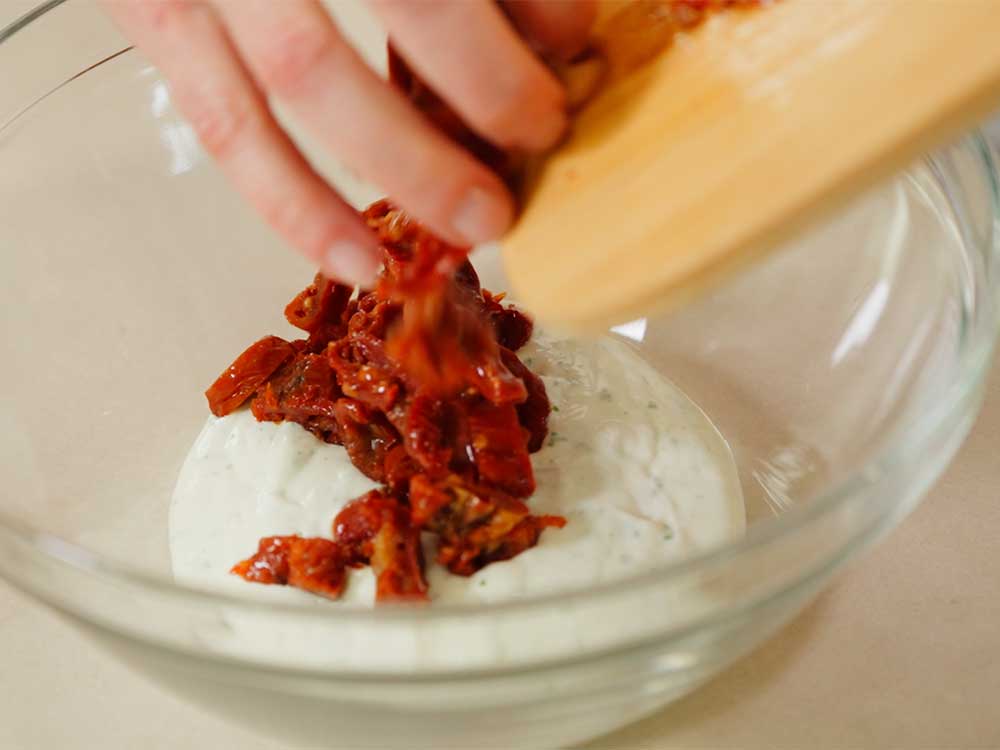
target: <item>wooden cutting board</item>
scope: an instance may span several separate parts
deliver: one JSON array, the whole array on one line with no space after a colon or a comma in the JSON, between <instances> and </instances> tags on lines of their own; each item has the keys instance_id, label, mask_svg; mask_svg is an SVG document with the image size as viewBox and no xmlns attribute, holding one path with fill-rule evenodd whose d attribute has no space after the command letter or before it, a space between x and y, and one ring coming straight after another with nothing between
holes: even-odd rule
<instances>
[{"instance_id":1,"label":"wooden cutting board","mask_svg":"<svg viewBox=\"0 0 1000 750\"><path fill-rule=\"evenodd\" d=\"M756 258L859 191L975 123L1000 103L1000 0L783 0L758 9L721 11L689 34L683 34L656 60L606 89L577 117L571 139L546 161L532 187L521 217L504 242L504 256L514 295L542 319L559 327L585 332L681 303Z\"/></svg>"}]
</instances>

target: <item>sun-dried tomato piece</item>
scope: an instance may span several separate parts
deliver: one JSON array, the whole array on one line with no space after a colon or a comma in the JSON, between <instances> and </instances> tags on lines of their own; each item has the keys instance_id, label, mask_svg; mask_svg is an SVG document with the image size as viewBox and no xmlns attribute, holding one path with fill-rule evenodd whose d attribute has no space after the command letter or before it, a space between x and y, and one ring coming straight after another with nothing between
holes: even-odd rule
<instances>
[{"instance_id":1,"label":"sun-dried tomato piece","mask_svg":"<svg viewBox=\"0 0 1000 750\"><path fill-rule=\"evenodd\" d=\"M482 294L486 311L493 326L498 343L501 347L516 351L520 349L530 340L534 327L532 319L523 312L512 306L505 306L501 304L504 294L495 295L484 289Z\"/></svg>"},{"instance_id":2,"label":"sun-dried tomato piece","mask_svg":"<svg viewBox=\"0 0 1000 750\"><path fill-rule=\"evenodd\" d=\"M386 333L386 352L401 367L416 386L444 396L455 395L471 384L494 403L519 402L526 397L523 385L502 366L496 336L489 322L481 313L483 301L466 269L468 248L455 247L436 238L385 201L379 201L364 212L370 226L378 233L386 253L385 272L377 290L380 296L398 302L402 309L402 321ZM452 277L461 267L465 278L462 285L455 284Z\"/></svg>"},{"instance_id":3,"label":"sun-dried tomato piece","mask_svg":"<svg viewBox=\"0 0 1000 750\"><path fill-rule=\"evenodd\" d=\"M529 515L522 520L493 545L488 554L488 562L493 562L510 559L537 545L541 534L546 528L562 529L568 521L564 517L553 515Z\"/></svg>"},{"instance_id":4,"label":"sun-dried tomato piece","mask_svg":"<svg viewBox=\"0 0 1000 750\"><path fill-rule=\"evenodd\" d=\"M329 540L318 538L296 540L292 545L289 560L288 585L332 598L338 598L343 590L346 577L346 570L337 545Z\"/></svg>"},{"instance_id":5,"label":"sun-dried tomato piece","mask_svg":"<svg viewBox=\"0 0 1000 750\"><path fill-rule=\"evenodd\" d=\"M371 229L377 233L384 252L385 268L377 290L380 297L402 302L413 296L419 296L428 291L440 289L451 280L455 272L467 262L469 248L452 245L426 231L420 223L412 219L386 199L375 202L363 212L363 216Z\"/></svg>"},{"instance_id":6,"label":"sun-dried tomato piece","mask_svg":"<svg viewBox=\"0 0 1000 750\"><path fill-rule=\"evenodd\" d=\"M455 494L448 490L450 483L460 483L460 479L456 475L451 475L443 480L433 480L424 474L418 474L410 479L408 498L411 511L411 520L414 525L426 531L435 531L444 521L438 516L446 511L455 500Z\"/></svg>"},{"instance_id":7,"label":"sun-dried tomato piece","mask_svg":"<svg viewBox=\"0 0 1000 750\"><path fill-rule=\"evenodd\" d=\"M337 443L341 442L335 406L341 394L326 357L322 355L301 352L296 358L274 376L251 403L251 410L258 421L292 421L300 424L325 442Z\"/></svg>"},{"instance_id":8,"label":"sun-dried tomato piece","mask_svg":"<svg viewBox=\"0 0 1000 750\"><path fill-rule=\"evenodd\" d=\"M478 274L470 261L466 258L464 262L458 266L454 273L453 278L455 284L462 289L473 295L482 294L481 285Z\"/></svg>"},{"instance_id":9,"label":"sun-dried tomato piece","mask_svg":"<svg viewBox=\"0 0 1000 750\"><path fill-rule=\"evenodd\" d=\"M352 288L325 277L322 273L317 273L313 282L295 297L285 308L285 316L290 324L310 333L315 332L325 325L337 325L342 324L344 312L352 295Z\"/></svg>"},{"instance_id":10,"label":"sun-dried tomato piece","mask_svg":"<svg viewBox=\"0 0 1000 750\"><path fill-rule=\"evenodd\" d=\"M405 495L410 479L422 469L408 452L404 445L400 443L385 451L383 461L383 475L381 480L393 495Z\"/></svg>"},{"instance_id":11,"label":"sun-dried tomato piece","mask_svg":"<svg viewBox=\"0 0 1000 750\"><path fill-rule=\"evenodd\" d=\"M359 298L354 311L349 319L348 330L348 338L354 341L364 338L367 342L380 341L384 342L390 329L398 322L402 314L402 308L400 304L380 297L374 293L367 293Z\"/></svg>"},{"instance_id":12,"label":"sun-dried tomato piece","mask_svg":"<svg viewBox=\"0 0 1000 750\"><path fill-rule=\"evenodd\" d=\"M472 454L472 461L479 485L494 487L512 496L521 498L530 496L534 492L535 483L527 446L528 434L521 426L514 405L495 405L481 399L465 403L465 416L468 426L469 449Z\"/></svg>"},{"instance_id":13,"label":"sun-dried tomato piece","mask_svg":"<svg viewBox=\"0 0 1000 750\"><path fill-rule=\"evenodd\" d=\"M548 421L551 411L551 405L542 379L528 368L513 351L505 348L502 352L502 361L509 371L521 380L524 384L528 395L526 400L516 406L519 422L529 434L527 445L528 451L532 453L540 450L548 433Z\"/></svg>"},{"instance_id":14,"label":"sun-dried tomato piece","mask_svg":"<svg viewBox=\"0 0 1000 750\"><path fill-rule=\"evenodd\" d=\"M341 595L346 578L345 564L338 545L330 540L319 538L305 538L297 536L275 536L261 539L256 554L234 566L231 571L248 581L269 584L289 585L333 599Z\"/></svg>"},{"instance_id":15,"label":"sun-dried tomato piece","mask_svg":"<svg viewBox=\"0 0 1000 750\"><path fill-rule=\"evenodd\" d=\"M382 342L364 333L360 333L355 337L345 338L329 345L326 352L329 362L336 374L338 382L344 394L382 411L390 411L402 393L402 384L397 368L390 363L384 353Z\"/></svg>"},{"instance_id":16,"label":"sun-dried tomato piece","mask_svg":"<svg viewBox=\"0 0 1000 750\"><path fill-rule=\"evenodd\" d=\"M333 533L350 565L370 564L376 576L376 601L426 600L427 586L423 573L423 561L419 530L411 523L409 508L394 497L378 490L373 490L347 504L333 520Z\"/></svg>"},{"instance_id":17,"label":"sun-dried tomato piece","mask_svg":"<svg viewBox=\"0 0 1000 750\"><path fill-rule=\"evenodd\" d=\"M293 536L275 536L262 538L259 542L257 552L252 556L234 565L231 572L249 581L270 584L287 584L289 572L288 560L291 544L297 537Z\"/></svg>"},{"instance_id":18,"label":"sun-dried tomato piece","mask_svg":"<svg viewBox=\"0 0 1000 750\"><path fill-rule=\"evenodd\" d=\"M335 405L334 410L338 427L339 440L344 446L353 464L367 476L375 481L385 481L385 455L402 441L399 435L383 414L354 399L340 398Z\"/></svg>"},{"instance_id":19,"label":"sun-dried tomato piece","mask_svg":"<svg viewBox=\"0 0 1000 750\"><path fill-rule=\"evenodd\" d=\"M292 344L276 336L268 336L259 340L246 349L219 377L205 392L210 409L215 416L222 417L234 411L253 395L272 375L295 355L296 351Z\"/></svg>"},{"instance_id":20,"label":"sun-dried tomato piece","mask_svg":"<svg viewBox=\"0 0 1000 750\"><path fill-rule=\"evenodd\" d=\"M370 564L376 576L376 601L382 602L403 601L421 601L427 599L428 586L423 572L424 564L419 530L410 524L405 510L401 509L401 513L391 522L384 524L374 538Z\"/></svg>"},{"instance_id":21,"label":"sun-dried tomato piece","mask_svg":"<svg viewBox=\"0 0 1000 750\"><path fill-rule=\"evenodd\" d=\"M447 473L455 448L454 436L456 428L457 411L453 404L425 392L418 392L409 403L406 415L405 429L403 433L405 445L410 456L415 459L424 471L434 475L442 475Z\"/></svg>"},{"instance_id":22,"label":"sun-dried tomato piece","mask_svg":"<svg viewBox=\"0 0 1000 750\"><path fill-rule=\"evenodd\" d=\"M504 493L472 485L453 475L436 483L422 474L411 479L410 496L413 523L438 535L437 561L455 574L468 576L490 563L510 558L537 543L540 534L547 527L562 527L566 520L557 516L532 516L525 503Z\"/></svg>"},{"instance_id":23,"label":"sun-dried tomato piece","mask_svg":"<svg viewBox=\"0 0 1000 750\"><path fill-rule=\"evenodd\" d=\"M416 387L433 392L442 397L453 397L472 387L493 403L520 403L528 396L523 383L511 374L501 361L500 349L491 326L473 307L447 299L427 296L407 302L404 313L404 322L387 341L387 352L403 366Z\"/></svg>"}]
</instances>

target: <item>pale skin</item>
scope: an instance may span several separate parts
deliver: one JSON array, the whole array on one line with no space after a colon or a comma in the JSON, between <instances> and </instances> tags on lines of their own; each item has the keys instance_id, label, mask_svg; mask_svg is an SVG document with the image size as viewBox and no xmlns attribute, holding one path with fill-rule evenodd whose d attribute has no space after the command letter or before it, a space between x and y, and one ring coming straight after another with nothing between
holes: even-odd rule
<instances>
[{"instance_id":1,"label":"pale skin","mask_svg":"<svg viewBox=\"0 0 1000 750\"><path fill-rule=\"evenodd\" d=\"M318 0L102 0L116 24L159 69L169 82L174 103L232 183L290 245L317 264L325 273L353 284L371 284L378 267L376 240L358 215L310 165L270 111L269 102L280 101L340 160L445 239L467 246L499 238L513 220L514 202L501 179L433 127L405 98L369 69L343 37ZM541 58L569 58L583 45L595 13L594 0L504 0L503 9L492 0L367 0L407 63L481 136L503 148L540 153L561 139L567 124L564 90Z\"/></svg>"}]
</instances>

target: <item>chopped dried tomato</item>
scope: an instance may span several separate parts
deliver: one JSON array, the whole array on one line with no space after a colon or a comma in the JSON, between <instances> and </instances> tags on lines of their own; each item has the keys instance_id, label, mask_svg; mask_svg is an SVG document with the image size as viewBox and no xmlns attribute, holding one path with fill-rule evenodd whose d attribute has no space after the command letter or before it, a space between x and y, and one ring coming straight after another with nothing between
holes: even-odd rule
<instances>
[{"instance_id":1,"label":"chopped dried tomato","mask_svg":"<svg viewBox=\"0 0 1000 750\"><path fill-rule=\"evenodd\" d=\"M405 445L409 455L415 459L423 471L440 474L446 473L452 462L453 454L456 448L454 437L456 429L457 409L454 403L425 392L418 392L410 401L407 409L404 436Z\"/></svg>"},{"instance_id":2,"label":"chopped dried tomato","mask_svg":"<svg viewBox=\"0 0 1000 750\"><path fill-rule=\"evenodd\" d=\"M551 405L543 381L523 363L515 352L504 348L501 353L502 361L511 373L523 382L527 393L527 398L516 406L519 422L528 431L529 437L527 444L528 451L532 453L540 450L548 433L548 420L551 410Z\"/></svg>"},{"instance_id":3,"label":"chopped dried tomato","mask_svg":"<svg viewBox=\"0 0 1000 750\"><path fill-rule=\"evenodd\" d=\"M334 324L342 322L342 316L352 295L352 288L334 281L318 273L312 283L292 300L285 308L285 316L290 324L312 334L326 324Z\"/></svg>"},{"instance_id":4,"label":"chopped dried tomato","mask_svg":"<svg viewBox=\"0 0 1000 750\"><path fill-rule=\"evenodd\" d=\"M468 483L454 476L435 483L421 474L410 480L410 500L414 524L439 535L437 561L455 574L468 576L492 562L508 559L535 545L544 527L564 527L565 519L555 516L533 516L525 503L502 492Z\"/></svg>"},{"instance_id":5,"label":"chopped dried tomato","mask_svg":"<svg viewBox=\"0 0 1000 750\"><path fill-rule=\"evenodd\" d=\"M347 504L335 520L333 546L313 547L309 558L302 543L287 537L268 538L255 556L233 570L251 580L317 587L312 577L298 578L293 560L308 561L310 571L321 569L323 549L331 556L330 580L338 566L370 565L376 574L378 601L427 598L420 535L422 529L438 535L438 560L464 576L491 562L508 558L536 543L542 529L557 522L532 516L523 501L536 487L528 452L539 448L546 434L549 405L543 384L513 352L531 336L531 319L503 302L503 297L483 290L462 249L445 244L383 200L365 212L384 249L384 271L377 288L351 299L344 287L319 276L285 308L288 320L310 334L307 340L270 343L286 356L265 375L246 381L244 400L252 394L251 410L259 421L295 421L324 441L343 445L355 467L385 487ZM321 593L335 595L333 584Z\"/></svg>"},{"instance_id":6,"label":"chopped dried tomato","mask_svg":"<svg viewBox=\"0 0 1000 750\"><path fill-rule=\"evenodd\" d=\"M385 352L399 365L413 385L446 396L455 395L471 385L495 403L519 402L527 398L523 384L511 375L501 363L498 342L490 320L482 314L485 302L476 277L465 258L469 249L452 246L433 236L386 201L379 201L367 209L364 215L370 226L378 233L385 252L385 270L377 290L379 298L396 302L402 322L387 332Z\"/></svg>"},{"instance_id":7,"label":"chopped dried tomato","mask_svg":"<svg viewBox=\"0 0 1000 750\"><path fill-rule=\"evenodd\" d=\"M367 476L375 481L385 481L385 465L386 455L403 441L384 415L357 400L343 398L334 405L340 440L353 464Z\"/></svg>"},{"instance_id":8,"label":"chopped dried tomato","mask_svg":"<svg viewBox=\"0 0 1000 750\"><path fill-rule=\"evenodd\" d=\"M205 392L210 409L215 416L222 417L234 411L248 399L280 368L295 356L296 350L292 344L276 336L268 336L259 340L246 349L219 377Z\"/></svg>"},{"instance_id":9,"label":"chopped dried tomato","mask_svg":"<svg viewBox=\"0 0 1000 750\"><path fill-rule=\"evenodd\" d=\"M501 305L504 294L494 295L484 289L482 293L486 312L490 319L498 342L501 347L515 351L523 347L530 339L533 332L533 320L515 307Z\"/></svg>"},{"instance_id":10,"label":"chopped dried tomato","mask_svg":"<svg viewBox=\"0 0 1000 750\"><path fill-rule=\"evenodd\" d=\"M334 599L338 598L342 592L345 581L345 564L338 545L331 540L320 538L305 538L297 536L275 536L261 539L256 554L234 566L231 572L249 581L258 583L288 585Z\"/></svg>"},{"instance_id":11,"label":"chopped dried tomato","mask_svg":"<svg viewBox=\"0 0 1000 750\"><path fill-rule=\"evenodd\" d=\"M304 352L297 353L296 358L276 373L252 401L251 410L259 421L292 421L300 424L325 442L340 443L341 439L335 407L341 393L326 356Z\"/></svg>"},{"instance_id":12,"label":"chopped dried tomato","mask_svg":"<svg viewBox=\"0 0 1000 750\"><path fill-rule=\"evenodd\" d=\"M402 385L397 367L385 357L383 342L362 332L329 344L327 354L330 365L335 371L341 388L345 394L381 411L390 411L401 394Z\"/></svg>"},{"instance_id":13,"label":"chopped dried tomato","mask_svg":"<svg viewBox=\"0 0 1000 750\"><path fill-rule=\"evenodd\" d=\"M374 490L346 505L333 521L333 534L350 565L370 564L376 576L376 597L378 601L423 600L427 594L427 584L423 574L423 560L419 529L411 523L409 508L391 495Z\"/></svg>"},{"instance_id":14,"label":"chopped dried tomato","mask_svg":"<svg viewBox=\"0 0 1000 750\"><path fill-rule=\"evenodd\" d=\"M410 479L420 472L420 467L413 457L409 454L404 445L400 443L384 452L382 481L390 492L401 496L405 496Z\"/></svg>"},{"instance_id":15,"label":"chopped dried tomato","mask_svg":"<svg viewBox=\"0 0 1000 750\"><path fill-rule=\"evenodd\" d=\"M534 492L535 483L528 451L527 432L521 425L514 405L495 405L483 399L466 401L465 416L468 426L468 445L477 480L480 485L497 489L515 497L528 497Z\"/></svg>"}]
</instances>

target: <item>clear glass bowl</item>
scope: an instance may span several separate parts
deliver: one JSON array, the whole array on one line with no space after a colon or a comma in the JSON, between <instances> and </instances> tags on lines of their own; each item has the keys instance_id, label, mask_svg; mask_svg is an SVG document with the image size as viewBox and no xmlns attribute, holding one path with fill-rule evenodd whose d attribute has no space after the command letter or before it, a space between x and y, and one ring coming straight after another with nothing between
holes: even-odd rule
<instances>
[{"instance_id":1,"label":"clear glass bowl","mask_svg":"<svg viewBox=\"0 0 1000 750\"><path fill-rule=\"evenodd\" d=\"M5 479L0 496L0 575L72 620L123 659L193 700L292 743L331 747L552 747L583 741L646 715L698 685L754 646L803 608L839 567L903 518L950 459L974 419L996 331L998 177L988 145L976 134L928 157L755 269L674 316L634 322L617 330L702 406L732 444L746 498L749 528L746 538L662 569L589 589L489 606L356 610L268 604L177 586L170 577L165 514L176 473L206 414L201 392L232 354L274 324L274 314L311 275L232 194L174 111L159 75L85 2L51 2L0 35L0 233L4 314L0 445ZM378 660L379 646L404 639L432 645L411 661ZM457 645L484 641L517 645L499 665ZM602 613L639 606L646 615L615 629L606 627ZM351 663L328 659L312 643L351 642ZM490 287L503 288L495 256L477 256ZM250 655L240 646L248 636L274 639L274 650ZM711 592L691 606L691 591Z\"/></svg>"}]
</instances>

